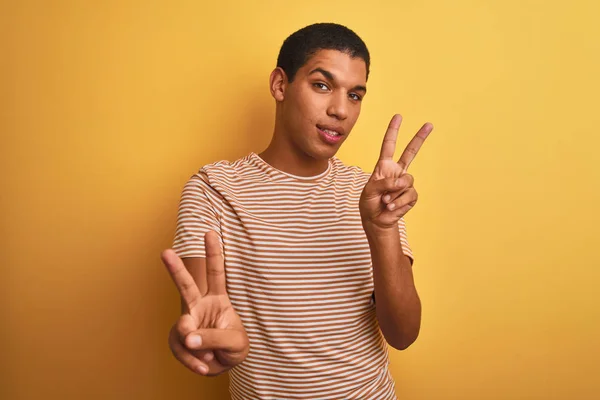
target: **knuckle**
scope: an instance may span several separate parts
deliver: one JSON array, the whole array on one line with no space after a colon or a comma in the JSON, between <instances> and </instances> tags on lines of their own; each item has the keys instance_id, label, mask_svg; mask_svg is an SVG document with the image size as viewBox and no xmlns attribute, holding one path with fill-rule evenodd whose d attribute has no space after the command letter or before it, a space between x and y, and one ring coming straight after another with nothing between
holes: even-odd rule
<instances>
[{"instance_id":1,"label":"knuckle","mask_svg":"<svg viewBox=\"0 0 600 400\"><path fill-rule=\"evenodd\" d=\"M207 275L213 276L214 277L218 277L224 275L224 270L220 268L207 268Z\"/></svg>"},{"instance_id":2,"label":"knuckle","mask_svg":"<svg viewBox=\"0 0 600 400\"><path fill-rule=\"evenodd\" d=\"M183 292L189 292L192 290L194 285L193 286L192 282L185 280L187 281L182 282L181 284L181 288Z\"/></svg>"},{"instance_id":3,"label":"knuckle","mask_svg":"<svg viewBox=\"0 0 600 400\"><path fill-rule=\"evenodd\" d=\"M242 340L244 350L248 350L250 346L250 343L249 338L245 333L243 336L243 342Z\"/></svg>"},{"instance_id":4,"label":"knuckle","mask_svg":"<svg viewBox=\"0 0 600 400\"><path fill-rule=\"evenodd\" d=\"M398 179L399 186L401 186L407 188L411 187L413 183L413 179L412 176L406 173L404 174L402 174Z\"/></svg>"},{"instance_id":5,"label":"knuckle","mask_svg":"<svg viewBox=\"0 0 600 400\"><path fill-rule=\"evenodd\" d=\"M185 362L183 361L185 357L183 357L185 353L183 347L178 341L176 338L172 338L169 342L169 346L172 353L175 357L177 359L181 362Z\"/></svg>"},{"instance_id":6,"label":"knuckle","mask_svg":"<svg viewBox=\"0 0 600 400\"><path fill-rule=\"evenodd\" d=\"M185 315L182 315L178 320L175 327L176 331L176 333L180 336L178 337L183 337L188 334L190 330L188 321Z\"/></svg>"}]
</instances>

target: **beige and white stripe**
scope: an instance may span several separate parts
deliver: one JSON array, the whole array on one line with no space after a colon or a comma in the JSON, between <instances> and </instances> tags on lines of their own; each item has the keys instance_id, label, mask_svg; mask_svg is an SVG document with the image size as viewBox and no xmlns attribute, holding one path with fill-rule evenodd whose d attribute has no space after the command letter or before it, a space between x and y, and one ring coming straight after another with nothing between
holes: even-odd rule
<instances>
[{"instance_id":1,"label":"beige and white stripe","mask_svg":"<svg viewBox=\"0 0 600 400\"><path fill-rule=\"evenodd\" d=\"M305 178L289 175L270 166L254 153L233 162L222 161L204 167L187 182L182 193L174 248L180 257L204 257L203 234L210 229L220 233L224 252L228 294L250 337L250 353L244 362L230 371L230 392L233 399L395 399L393 381L389 372L387 346L378 326L372 297L373 285L369 247L360 220L358 200L369 175L358 168L345 165L335 157L330 160L328 170L316 177ZM401 219L399 227L403 250L412 259L404 223Z\"/></svg>"}]
</instances>

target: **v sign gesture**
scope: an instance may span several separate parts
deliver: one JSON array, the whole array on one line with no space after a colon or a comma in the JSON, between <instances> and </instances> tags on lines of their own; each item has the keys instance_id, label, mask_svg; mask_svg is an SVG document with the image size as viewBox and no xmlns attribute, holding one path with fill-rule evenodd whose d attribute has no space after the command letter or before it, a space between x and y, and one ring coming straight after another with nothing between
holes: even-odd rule
<instances>
[{"instance_id":1,"label":"v sign gesture","mask_svg":"<svg viewBox=\"0 0 600 400\"><path fill-rule=\"evenodd\" d=\"M384 138L379 159L369 180L365 186L361 195L359 206L364 228L386 229L397 228L397 224L400 218L406 214L416 203L418 196L414 186L414 178L406 172L409 166L427 137L434 127L428 122L421 128L410 142L397 162L394 159L394 155L399 128L403 118L398 114L392 118Z\"/></svg>"},{"instance_id":2,"label":"v sign gesture","mask_svg":"<svg viewBox=\"0 0 600 400\"><path fill-rule=\"evenodd\" d=\"M393 159L399 127L402 119L400 115L395 115L391 121L384 138L379 159L370 178L362 191L359 206L363 226L369 243L373 267L374 297L379 325L388 343L397 349L405 349L415 341L419 333L421 317L421 303L415 287L412 271L412 263L403 252L398 224L399 220L416 204L417 198L413 177L407 173L408 167L433 128L430 123L426 123L409 143L397 162Z\"/></svg>"},{"instance_id":3,"label":"v sign gesture","mask_svg":"<svg viewBox=\"0 0 600 400\"><path fill-rule=\"evenodd\" d=\"M206 294L202 295L192 276L187 270L181 259L171 250L163 251L162 259L183 300L184 312L172 329L169 338L169 343L174 356L183 364L196 373L213 376L222 373L244 361L249 351L249 340L240 318L233 308L227 293L223 257L220 246L218 236L215 232L208 232L205 236L207 285L208 289Z\"/></svg>"}]
</instances>

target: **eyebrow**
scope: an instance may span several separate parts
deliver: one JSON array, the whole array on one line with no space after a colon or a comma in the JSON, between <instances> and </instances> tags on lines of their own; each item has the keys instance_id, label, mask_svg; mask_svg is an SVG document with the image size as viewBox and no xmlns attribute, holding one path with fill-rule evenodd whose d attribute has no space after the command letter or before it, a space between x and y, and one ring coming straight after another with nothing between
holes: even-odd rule
<instances>
[{"instance_id":1,"label":"eyebrow","mask_svg":"<svg viewBox=\"0 0 600 400\"><path fill-rule=\"evenodd\" d=\"M308 74L309 76L315 73L320 73L326 78L331 81L335 81L335 79L334 75L330 72L319 67L318 67L314 69ZM365 94L367 91L366 87L362 85L357 85L351 90L356 91L363 91Z\"/></svg>"}]
</instances>

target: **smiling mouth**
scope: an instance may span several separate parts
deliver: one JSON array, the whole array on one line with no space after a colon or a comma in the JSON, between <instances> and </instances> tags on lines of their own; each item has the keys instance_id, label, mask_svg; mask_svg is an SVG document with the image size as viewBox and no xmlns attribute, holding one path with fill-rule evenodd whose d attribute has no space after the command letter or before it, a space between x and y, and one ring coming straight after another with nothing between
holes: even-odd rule
<instances>
[{"instance_id":1,"label":"smiling mouth","mask_svg":"<svg viewBox=\"0 0 600 400\"><path fill-rule=\"evenodd\" d=\"M317 125L317 128L322 131L331 136L337 137L338 136L342 136L342 134L334 130L327 129L322 127L319 125Z\"/></svg>"}]
</instances>

